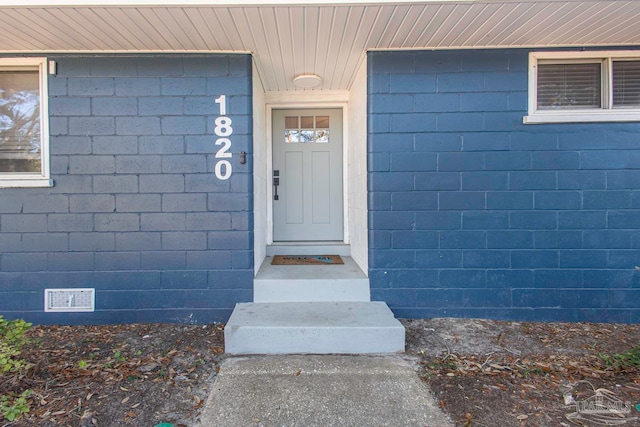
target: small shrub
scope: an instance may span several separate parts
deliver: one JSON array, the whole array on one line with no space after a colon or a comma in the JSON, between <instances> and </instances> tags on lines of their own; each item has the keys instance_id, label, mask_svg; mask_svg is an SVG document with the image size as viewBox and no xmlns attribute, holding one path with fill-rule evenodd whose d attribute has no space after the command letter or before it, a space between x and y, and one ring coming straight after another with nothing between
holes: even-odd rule
<instances>
[{"instance_id":1,"label":"small shrub","mask_svg":"<svg viewBox=\"0 0 640 427\"><path fill-rule=\"evenodd\" d=\"M115 352L114 350L114 356L115 360L121 363L124 363L126 360L125 356L123 354L120 350L116 350Z\"/></svg>"},{"instance_id":2,"label":"small shrub","mask_svg":"<svg viewBox=\"0 0 640 427\"><path fill-rule=\"evenodd\" d=\"M620 353L609 355L602 352L599 356L600 358L607 366L616 370L629 370L633 369L640 368L640 346L636 346L630 350Z\"/></svg>"},{"instance_id":3,"label":"small shrub","mask_svg":"<svg viewBox=\"0 0 640 427\"><path fill-rule=\"evenodd\" d=\"M16 372L28 367L27 363L19 358L23 346L29 341L25 335L32 324L21 319L13 320L8 320L0 316L0 373L7 372Z\"/></svg>"},{"instance_id":4,"label":"small shrub","mask_svg":"<svg viewBox=\"0 0 640 427\"><path fill-rule=\"evenodd\" d=\"M0 377L5 374L18 372L29 368L29 364L20 358L22 347L30 341L25 335L32 324L21 319L13 320L8 320L0 316ZM30 411L30 405L29 398L32 393L32 389L28 389L19 394L10 392L0 396L0 412L4 418L11 423L22 415Z\"/></svg>"},{"instance_id":5,"label":"small shrub","mask_svg":"<svg viewBox=\"0 0 640 427\"><path fill-rule=\"evenodd\" d=\"M435 358L432 362L427 365L428 369L437 371L446 370L454 370L458 368L457 364L454 360L446 358L443 359L439 358Z\"/></svg>"},{"instance_id":6,"label":"small shrub","mask_svg":"<svg viewBox=\"0 0 640 427\"><path fill-rule=\"evenodd\" d=\"M30 411L30 404L28 400L32 393L32 389L28 389L18 396L13 395L5 395L0 398L0 409L5 419L11 422L19 418L21 415Z\"/></svg>"}]
</instances>

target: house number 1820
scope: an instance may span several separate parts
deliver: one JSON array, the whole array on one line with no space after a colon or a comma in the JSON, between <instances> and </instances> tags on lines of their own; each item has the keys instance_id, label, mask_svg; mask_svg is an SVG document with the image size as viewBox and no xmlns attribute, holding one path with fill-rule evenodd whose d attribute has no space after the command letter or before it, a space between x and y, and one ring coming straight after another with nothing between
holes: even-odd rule
<instances>
[{"instance_id":1,"label":"house number 1820","mask_svg":"<svg viewBox=\"0 0 640 427\"><path fill-rule=\"evenodd\" d=\"M214 121L215 125L214 132L217 137L215 144L221 146L215 154L216 161L214 169L215 176L221 180L225 180L229 179L232 173L232 166L229 160L225 159L231 159L233 155L231 151L230 152L232 143L230 138L233 132L232 123L231 118L227 116L226 95L221 95L214 101L219 105L220 115Z\"/></svg>"}]
</instances>

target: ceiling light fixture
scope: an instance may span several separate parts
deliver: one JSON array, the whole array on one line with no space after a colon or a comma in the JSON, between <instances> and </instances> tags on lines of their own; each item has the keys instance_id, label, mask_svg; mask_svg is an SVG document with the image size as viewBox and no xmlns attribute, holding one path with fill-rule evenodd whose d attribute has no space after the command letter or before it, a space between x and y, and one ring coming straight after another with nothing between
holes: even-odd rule
<instances>
[{"instance_id":1,"label":"ceiling light fixture","mask_svg":"<svg viewBox=\"0 0 640 427\"><path fill-rule=\"evenodd\" d=\"M322 79L318 75L312 74L304 74L296 76L293 80L294 84L296 87L305 89L314 88L318 86L322 83Z\"/></svg>"}]
</instances>

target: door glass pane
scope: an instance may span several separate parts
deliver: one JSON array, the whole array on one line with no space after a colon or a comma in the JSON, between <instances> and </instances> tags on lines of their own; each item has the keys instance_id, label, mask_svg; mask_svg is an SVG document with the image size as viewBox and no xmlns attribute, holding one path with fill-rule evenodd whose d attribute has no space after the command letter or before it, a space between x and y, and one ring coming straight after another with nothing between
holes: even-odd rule
<instances>
[{"instance_id":1,"label":"door glass pane","mask_svg":"<svg viewBox=\"0 0 640 427\"><path fill-rule=\"evenodd\" d=\"M297 130L285 130L285 142L288 143L299 143L300 141L300 132Z\"/></svg>"},{"instance_id":2,"label":"door glass pane","mask_svg":"<svg viewBox=\"0 0 640 427\"><path fill-rule=\"evenodd\" d=\"M640 61L636 60L632 61L613 61L613 108L623 108L640 107Z\"/></svg>"},{"instance_id":3,"label":"door glass pane","mask_svg":"<svg viewBox=\"0 0 640 427\"><path fill-rule=\"evenodd\" d=\"M40 117L39 74L37 70L29 71L0 71L0 172L11 172L26 173L41 172L41 158Z\"/></svg>"},{"instance_id":4,"label":"door glass pane","mask_svg":"<svg viewBox=\"0 0 640 427\"><path fill-rule=\"evenodd\" d=\"M302 116L300 119L301 125L299 126L303 129L313 129L314 127L314 117L312 116Z\"/></svg>"},{"instance_id":5,"label":"door glass pane","mask_svg":"<svg viewBox=\"0 0 640 427\"><path fill-rule=\"evenodd\" d=\"M329 116L285 116L285 143L328 143L330 134L329 129Z\"/></svg>"},{"instance_id":6,"label":"door glass pane","mask_svg":"<svg viewBox=\"0 0 640 427\"><path fill-rule=\"evenodd\" d=\"M316 133L316 142L319 143L328 143L329 141L329 129L324 129L326 130L317 130Z\"/></svg>"},{"instance_id":7,"label":"door glass pane","mask_svg":"<svg viewBox=\"0 0 640 427\"><path fill-rule=\"evenodd\" d=\"M298 129L299 127L298 116L286 116L285 119L285 128L288 129Z\"/></svg>"},{"instance_id":8,"label":"door glass pane","mask_svg":"<svg viewBox=\"0 0 640 427\"><path fill-rule=\"evenodd\" d=\"M316 128L329 128L329 116L316 116Z\"/></svg>"},{"instance_id":9,"label":"door glass pane","mask_svg":"<svg viewBox=\"0 0 640 427\"><path fill-rule=\"evenodd\" d=\"M586 109L601 108L601 63L567 63L563 64L553 63L538 63L538 72L537 105L538 109L543 110L568 109Z\"/></svg>"},{"instance_id":10,"label":"door glass pane","mask_svg":"<svg viewBox=\"0 0 640 427\"><path fill-rule=\"evenodd\" d=\"M302 130L300 133L301 137L299 142L304 143L311 143L315 142L315 132L312 130Z\"/></svg>"}]
</instances>

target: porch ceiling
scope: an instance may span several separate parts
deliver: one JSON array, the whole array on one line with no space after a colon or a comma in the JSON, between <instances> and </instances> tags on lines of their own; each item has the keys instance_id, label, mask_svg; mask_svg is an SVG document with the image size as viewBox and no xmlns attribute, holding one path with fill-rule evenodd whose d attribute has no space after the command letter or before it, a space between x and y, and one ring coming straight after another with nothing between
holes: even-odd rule
<instances>
[{"instance_id":1,"label":"porch ceiling","mask_svg":"<svg viewBox=\"0 0 640 427\"><path fill-rule=\"evenodd\" d=\"M413 49L640 45L640 1L634 0L519 0L442 0L378 2L316 0L312 2L276 0L262 6L258 0L60 0L25 1L21 0L0 0L0 51L13 53L42 52L252 52L266 91L294 91L293 78L300 74L317 74L324 79L318 90L348 90L367 49Z\"/></svg>"}]
</instances>

